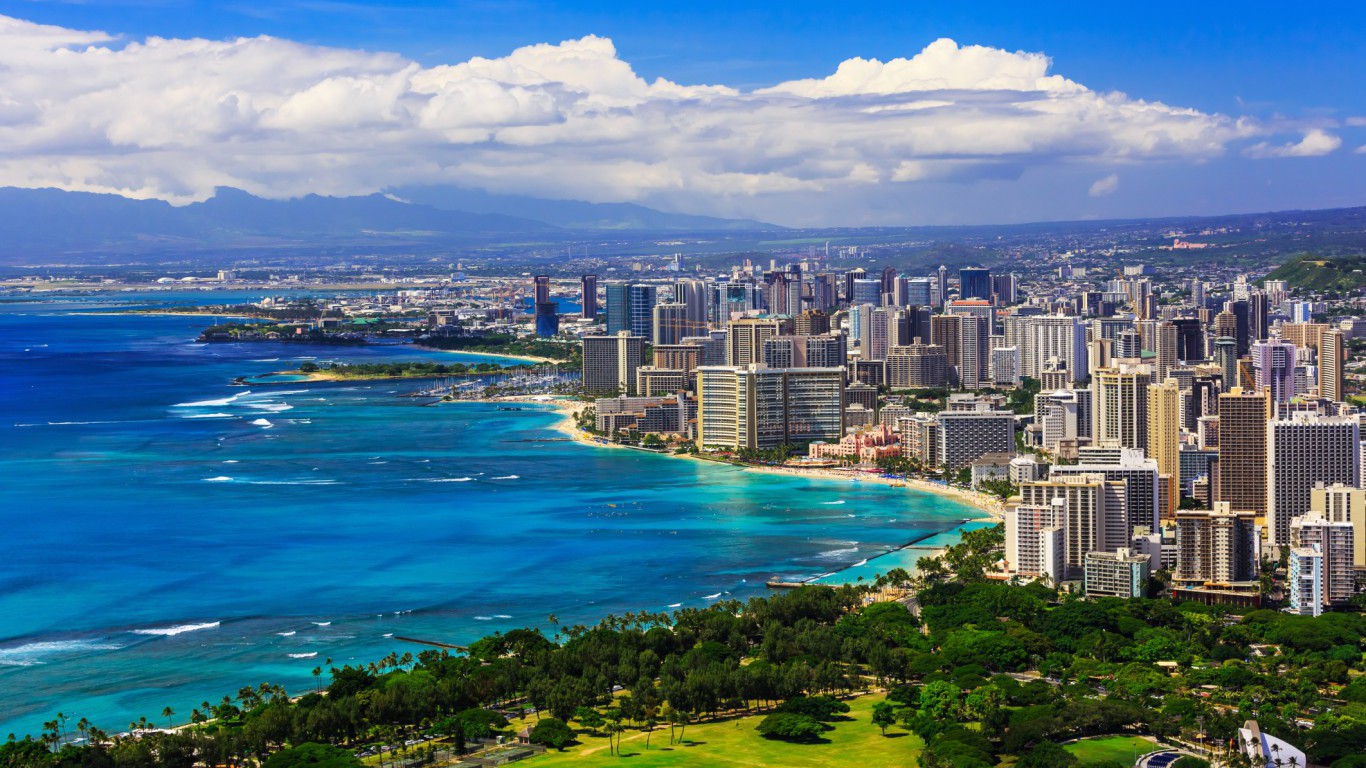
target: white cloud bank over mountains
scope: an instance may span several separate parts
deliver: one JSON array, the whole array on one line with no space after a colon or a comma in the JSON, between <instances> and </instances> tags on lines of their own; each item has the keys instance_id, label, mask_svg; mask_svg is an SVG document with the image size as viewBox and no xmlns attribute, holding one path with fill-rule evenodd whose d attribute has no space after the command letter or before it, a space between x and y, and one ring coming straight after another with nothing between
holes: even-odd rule
<instances>
[{"instance_id":1,"label":"white cloud bank over mountains","mask_svg":"<svg viewBox=\"0 0 1366 768\"><path fill-rule=\"evenodd\" d=\"M671 200L677 208L715 208L716 200L854 193L926 181L1011 178L1037 166L1092 166L1101 173L1142 162L1198 162L1225 155L1235 143L1270 137L1271 129L1249 120L1095 91L1050 71L1047 56L936 40L910 59L844 61L830 77L792 81L749 92L720 85L694 86L640 78L605 37L520 47L507 56L426 68L399 55L315 46L275 38L127 40L103 33L63 29L0 16L0 185L106 192L183 203L208 198L218 186L233 186L264 197L364 194L406 184L454 184L508 192L599 201ZM1309 156L1337 150L1340 139L1316 127L1293 144L1260 143L1243 150L1253 157ZM1117 179L1091 187L1091 195L1113 192Z\"/></svg>"}]
</instances>

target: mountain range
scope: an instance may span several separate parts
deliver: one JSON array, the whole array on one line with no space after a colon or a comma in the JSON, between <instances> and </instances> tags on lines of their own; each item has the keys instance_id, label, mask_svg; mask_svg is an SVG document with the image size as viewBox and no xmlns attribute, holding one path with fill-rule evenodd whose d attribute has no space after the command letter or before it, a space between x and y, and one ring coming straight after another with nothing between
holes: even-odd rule
<instances>
[{"instance_id":1,"label":"mountain range","mask_svg":"<svg viewBox=\"0 0 1366 768\"><path fill-rule=\"evenodd\" d=\"M599 204L496 195L444 187L422 187L356 197L307 196L288 200L267 200L233 188L218 188L213 198L179 207L159 200L134 200L119 195L0 187L0 264L34 256L100 253L126 254L306 245L329 246L466 246L506 241L563 242L596 231L636 232L780 229L758 222L669 213L631 204Z\"/></svg>"}]
</instances>

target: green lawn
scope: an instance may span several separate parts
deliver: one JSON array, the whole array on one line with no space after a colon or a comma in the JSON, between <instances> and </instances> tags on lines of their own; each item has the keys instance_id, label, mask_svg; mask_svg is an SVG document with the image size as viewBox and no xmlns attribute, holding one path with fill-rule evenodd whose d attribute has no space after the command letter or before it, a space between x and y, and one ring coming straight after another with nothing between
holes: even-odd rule
<instances>
[{"instance_id":1,"label":"green lawn","mask_svg":"<svg viewBox=\"0 0 1366 768\"><path fill-rule=\"evenodd\" d=\"M1149 739L1133 736L1104 736L1082 740L1064 745L1065 749L1077 757L1084 764L1090 762L1113 761L1126 765L1132 765L1137 757L1157 749L1157 745Z\"/></svg>"},{"instance_id":2,"label":"green lawn","mask_svg":"<svg viewBox=\"0 0 1366 768\"><path fill-rule=\"evenodd\" d=\"M889 728L887 738L871 722L871 707L883 696L871 695L848 701L852 709L846 721L833 723L835 729L826 733L827 742L812 744L793 744L764 739L754 730L763 717L759 716L687 726L683 744L669 746L669 727L665 726L652 733L649 751L645 751L645 735L635 730L622 738L622 757L609 754L606 738L580 735L581 743L560 753L553 751L525 762L531 768L614 766L687 766L691 768L736 768L740 766L783 766L787 768L822 768L829 765L908 767L917 765L917 758L923 744L920 738L898 727Z\"/></svg>"}]
</instances>

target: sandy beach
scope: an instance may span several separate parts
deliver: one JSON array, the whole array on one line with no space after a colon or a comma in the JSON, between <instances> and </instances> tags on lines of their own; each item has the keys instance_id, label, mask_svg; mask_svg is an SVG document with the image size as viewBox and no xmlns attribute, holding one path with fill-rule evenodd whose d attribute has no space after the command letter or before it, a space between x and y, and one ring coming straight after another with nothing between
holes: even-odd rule
<instances>
[{"instance_id":1,"label":"sandy beach","mask_svg":"<svg viewBox=\"0 0 1366 768\"><path fill-rule=\"evenodd\" d=\"M557 364L569 361L536 356L514 355L484 352L475 350L461 350L445 349L414 343L414 347L429 351L459 354L475 355L484 357L514 360L538 364L543 363Z\"/></svg>"},{"instance_id":2,"label":"sandy beach","mask_svg":"<svg viewBox=\"0 0 1366 768\"><path fill-rule=\"evenodd\" d=\"M984 516L973 521L995 523L1004 521L1004 504L995 497L972 490L944 485L916 478L894 479L875 473L851 469L743 466L744 471L762 474L777 474L834 481L874 483L891 486L900 486L949 498L984 512ZM582 443L597 447L630 450L643 450L638 448L616 444L578 429L576 421L578 416L590 404L579 401L571 401L545 396L541 398L514 397L500 398L496 401L551 406L562 417L552 426L555 430ZM665 456L718 463L729 463L696 455L651 451Z\"/></svg>"}]
</instances>

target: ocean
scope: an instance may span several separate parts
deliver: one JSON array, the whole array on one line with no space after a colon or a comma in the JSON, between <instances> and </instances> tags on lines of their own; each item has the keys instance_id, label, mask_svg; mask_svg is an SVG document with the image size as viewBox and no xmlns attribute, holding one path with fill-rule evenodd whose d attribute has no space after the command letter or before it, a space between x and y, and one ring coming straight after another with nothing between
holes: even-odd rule
<instances>
[{"instance_id":1,"label":"ocean","mask_svg":"<svg viewBox=\"0 0 1366 768\"><path fill-rule=\"evenodd\" d=\"M511 411L476 403L438 404L399 396L423 386L414 380L233 386L230 380L315 362L429 359L477 363L491 358L408 348L195 343L205 318L110 314L126 306L160 307L257 299L260 295L191 293L118 294L0 301L0 509L5 545L0 564L0 734L35 732L58 712L117 732L141 716L159 724L168 705L184 723L192 707L268 680L301 694L320 684L311 671L329 658L336 667L424 649L394 636L457 643L514 627L593 622L609 613L702 606L719 599L763 595L765 580L809 578L850 566L900 544L957 528L977 511L935 495L871 484L754 474L726 466L572 443L552 429L558 415L534 406Z\"/></svg>"}]
</instances>

